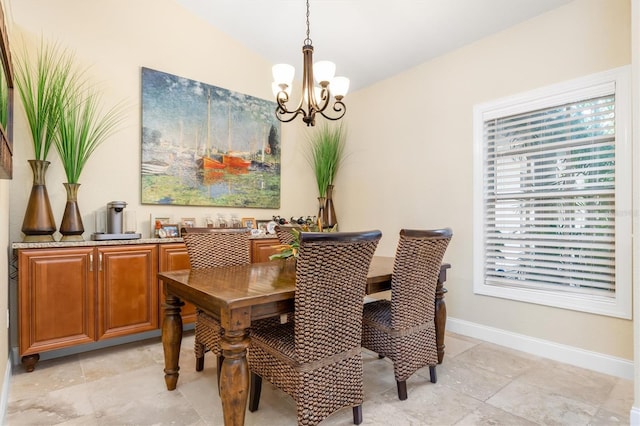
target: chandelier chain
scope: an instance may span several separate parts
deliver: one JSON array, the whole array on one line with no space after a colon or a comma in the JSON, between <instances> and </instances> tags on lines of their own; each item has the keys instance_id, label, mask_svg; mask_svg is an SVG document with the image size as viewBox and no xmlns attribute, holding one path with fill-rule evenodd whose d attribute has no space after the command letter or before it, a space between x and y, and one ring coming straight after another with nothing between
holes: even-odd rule
<instances>
[{"instance_id":1,"label":"chandelier chain","mask_svg":"<svg viewBox=\"0 0 640 426\"><path fill-rule=\"evenodd\" d=\"M306 3L306 10L307 8L306 15L306 28L307 26L306 34L306 38L304 41L304 45L312 45L312 41L310 38L310 23L309 18L310 14L309 9L309 0L307 0Z\"/></svg>"}]
</instances>

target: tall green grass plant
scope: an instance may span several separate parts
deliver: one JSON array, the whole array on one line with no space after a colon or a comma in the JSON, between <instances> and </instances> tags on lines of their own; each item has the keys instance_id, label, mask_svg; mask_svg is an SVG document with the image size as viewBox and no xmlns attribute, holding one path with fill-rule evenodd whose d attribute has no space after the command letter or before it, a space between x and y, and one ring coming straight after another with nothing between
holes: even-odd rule
<instances>
[{"instance_id":1,"label":"tall green grass plant","mask_svg":"<svg viewBox=\"0 0 640 426\"><path fill-rule=\"evenodd\" d=\"M347 133L346 128L341 121L341 124L331 126L327 123L314 129L313 133L310 134L308 148L306 155L307 160L312 168L314 172L320 197L325 197L327 192L327 186L332 185L336 175L339 170L343 160L345 151L345 142Z\"/></svg>"},{"instance_id":2,"label":"tall green grass plant","mask_svg":"<svg viewBox=\"0 0 640 426\"><path fill-rule=\"evenodd\" d=\"M82 73L74 68L74 56L72 52L62 48L58 44L46 42L42 39L34 57L30 56L25 48L16 58L16 66L15 81L25 112L33 143L35 160L46 160L58 126L62 106L69 90L81 77Z\"/></svg>"}]
</instances>

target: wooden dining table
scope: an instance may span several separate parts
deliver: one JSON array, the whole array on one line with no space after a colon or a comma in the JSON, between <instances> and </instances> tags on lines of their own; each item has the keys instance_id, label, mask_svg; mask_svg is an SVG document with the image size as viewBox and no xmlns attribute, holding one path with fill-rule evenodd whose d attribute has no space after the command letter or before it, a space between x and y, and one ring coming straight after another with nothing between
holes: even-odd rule
<instances>
[{"instance_id":1,"label":"wooden dining table","mask_svg":"<svg viewBox=\"0 0 640 426\"><path fill-rule=\"evenodd\" d=\"M165 381L168 390L175 390L179 375L179 356L183 330L180 310L185 301L219 320L224 331L221 342L224 359L220 374L220 396L222 403L225 425L243 425L249 388L249 374L246 355L249 344L249 328L254 320L282 315L293 311L295 288L295 263L291 260L275 261L230 267L181 270L157 274L163 282L166 296L165 313L162 329L162 339L165 362ZM373 256L367 279L367 295L390 290L394 257ZM435 317L438 354L438 362L441 363L444 355L444 334L446 318L446 307L444 300L446 272L450 265L442 264L436 292L436 310Z\"/></svg>"}]
</instances>

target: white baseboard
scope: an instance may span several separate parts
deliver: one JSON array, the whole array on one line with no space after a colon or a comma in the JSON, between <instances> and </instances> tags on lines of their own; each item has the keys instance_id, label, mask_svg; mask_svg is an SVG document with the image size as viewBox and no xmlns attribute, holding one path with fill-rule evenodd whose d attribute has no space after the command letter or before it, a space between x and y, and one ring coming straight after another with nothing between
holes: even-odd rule
<instances>
[{"instance_id":1,"label":"white baseboard","mask_svg":"<svg viewBox=\"0 0 640 426\"><path fill-rule=\"evenodd\" d=\"M640 407L635 407L635 406L631 408L630 417L630 426L640 426Z\"/></svg>"},{"instance_id":2,"label":"white baseboard","mask_svg":"<svg viewBox=\"0 0 640 426\"><path fill-rule=\"evenodd\" d=\"M446 323L446 329L452 332L475 338L564 363L630 380L634 380L634 366L632 361L604 354L565 345L478 324L467 321L449 317Z\"/></svg>"},{"instance_id":3,"label":"white baseboard","mask_svg":"<svg viewBox=\"0 0 640 426\"><path fill-rule=\"evenodd\" d=\"M7 360L4 378L2 383L2 387L0 399L0 424L5 424L4 420L6 416L10 386L12 371L11 358L7 359Z\"/></svg>"}]
</instances>

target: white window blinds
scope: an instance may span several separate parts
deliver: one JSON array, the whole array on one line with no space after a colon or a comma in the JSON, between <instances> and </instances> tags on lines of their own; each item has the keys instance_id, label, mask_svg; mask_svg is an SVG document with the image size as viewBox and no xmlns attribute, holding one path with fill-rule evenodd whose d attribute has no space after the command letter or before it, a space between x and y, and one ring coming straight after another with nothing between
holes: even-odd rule
<instances>
[{"instance_id":1,"label":"white window blinds","mask_svg":"<svg viewBox=\"0 0 640 426\"><path fill-rule=\"evenodd\" d=\"M616 305L619 264L628 254L618 252L617 238L630 239L630 235L619 235L620 227L619 192L616 169L619 163L628 162L618 153L616 86L612 81L586 90L540 102L536 101L482 115L482 123L481 229L482 252L482 285L520 290L525 294L537 291L563 295L567 298L591 298L605 304ZM630 262L623 267L631 268Z\"/></svg>"}]
</instances>

